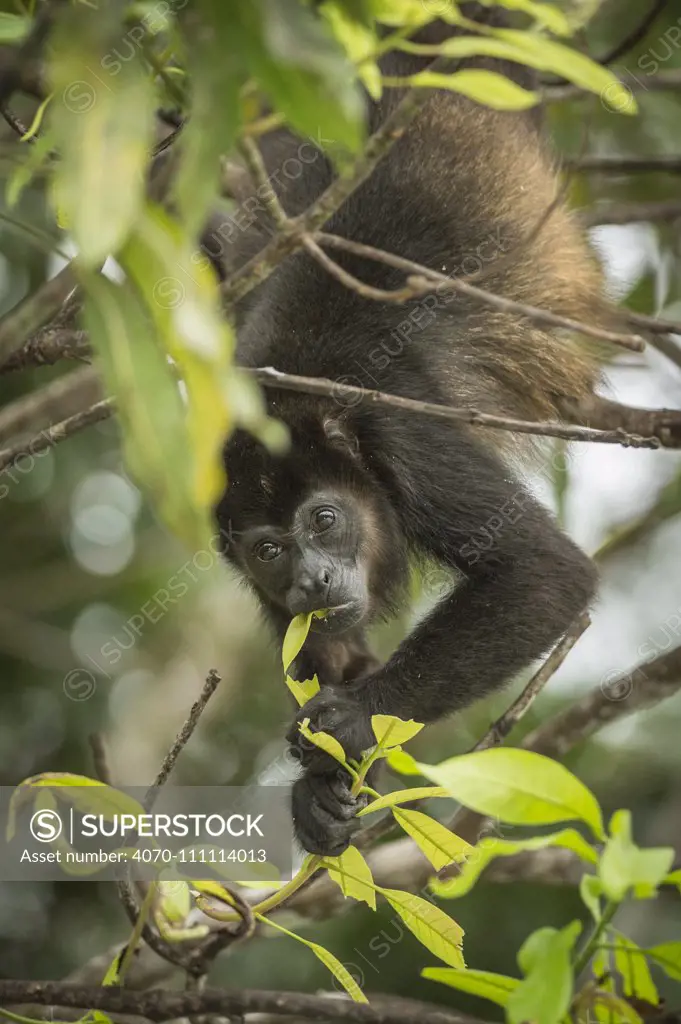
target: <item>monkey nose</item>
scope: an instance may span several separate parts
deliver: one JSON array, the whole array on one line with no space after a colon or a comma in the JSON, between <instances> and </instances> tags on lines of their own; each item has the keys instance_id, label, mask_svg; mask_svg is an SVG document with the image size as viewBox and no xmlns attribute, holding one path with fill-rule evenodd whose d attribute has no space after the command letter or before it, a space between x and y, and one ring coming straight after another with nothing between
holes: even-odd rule
<instances>
[{"instance_id":1,"label":"monkey nose","mask_svg":"<svg viewBox=\"0 0 681 1024\"><path fill-rule=\"evenodd\" d=\"M325 609L327 605L331 581L331 573L326 569L311 573L301 574L289 591L288 598L289 609L293 615Z\"/></svg>"}]
</instances>

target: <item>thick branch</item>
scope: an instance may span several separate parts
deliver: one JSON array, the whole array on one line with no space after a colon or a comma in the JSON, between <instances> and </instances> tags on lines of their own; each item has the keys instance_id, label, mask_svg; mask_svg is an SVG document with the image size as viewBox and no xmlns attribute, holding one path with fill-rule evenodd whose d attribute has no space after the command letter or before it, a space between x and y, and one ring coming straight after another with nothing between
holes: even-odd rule
<instances>
[{"instance_id":1,"label":"thick branch","mask_svg":"<svg viewBox=\"0 0 681 1024\"><path fill-rule=\"evenodd\" d=\"M558 401L560 412L569 422L582 424L597 429L607 431L617 427L627 430L637 436L656 437L665 448L681 448L681 411L664 409L651 410L626 406L597 395L593 395L579 400L563 398Z\"/></svg>"},{"instance_id":2,"label":"thick branch","mask_svg":"<svg viewBox=\"0 0 681 1024\"><path fill-rule=\"evenodd\" d=\"M677 693L681 687L681 646L612 679L607 676L600 686L560 714L539 727L524 739L523 746L551 757L558 758L605 726L630 714L656 704Z\"/></svg>"},{"instance_id":3,"label":"thick branch","mask_svg":"<svg viewBox=\"0 0 681 1024\"><path fill-rule=\"evenodd\" d=\"M62 982L47 982L0 980L0 1002L4 1005L23 1003L102 1010L107 1013L137 1015L156 1022L185 1017L212 1015L223 1017L240 1017L248 1013L266 1013L289 1015L315 1021L325 1020L372 1024L480 1024L473 1018L434 1008L426 1010L421 1003L416 1011L410 1005L403 1009L396 1000L389 1008L379 1009L342 998L273 991L205 989L201 992L170 992L157 989L139 992L113 987L80 987Z\"/></svg>"},{"instance_id":4,"label":"thick branch","mask_svg":"<svg viewBox=\"0 0 681 1024\"><path fill-rule=\"evenodd\" d=\"M644 202L625 202L617 204L611 204L604 207L596 207L582 213L582 222L587 228L606 225L623 225L639 222L664 222L671 221L681 218L681 200L663 200Z\"/></svg>"},{"instance_id":5,"label":"thick branch","mask_svg":"<svg viewBox=\"0 0 681 1024\"><path fill-rule=\"evenodd\" d=\"M22 347L18 349L0 367L0 375L21 369L44 365L52 365L63 359L72 360L90 360L91 351L86 331L75 330L48 326L37 333Z\"/></svg>"},{"instance_id":6,"label":"thick branch","mask_svg":"<svg viewBox=\"0 0 681 1024\"><path fill-rule=\"evenodd\" d=\"M76 283L71 265L67 264L56 276L47 281L35 292L4 316L0 324L0 364L7 360L26 342L27 338L55 316L76 287Z\"/></svg>"}]
</instances>

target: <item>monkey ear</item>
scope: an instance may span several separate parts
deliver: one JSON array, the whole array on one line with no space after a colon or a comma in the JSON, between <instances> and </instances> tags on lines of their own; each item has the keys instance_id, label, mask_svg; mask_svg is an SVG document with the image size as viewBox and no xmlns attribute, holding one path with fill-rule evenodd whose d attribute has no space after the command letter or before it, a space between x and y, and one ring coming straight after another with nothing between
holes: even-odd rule
<instances>
[{"instance_id":1,"label":"monkey ear","mask_svg":"<svg viewBox=\"0 0 681 1024\"><path fill-rule=\"evenodd\" d=\"M331 446L344 450L355 457L359 457L359 444L356 436L343 416L328 416L323 422L323 429L327 440Z\"/></svg>"}]
</instances>

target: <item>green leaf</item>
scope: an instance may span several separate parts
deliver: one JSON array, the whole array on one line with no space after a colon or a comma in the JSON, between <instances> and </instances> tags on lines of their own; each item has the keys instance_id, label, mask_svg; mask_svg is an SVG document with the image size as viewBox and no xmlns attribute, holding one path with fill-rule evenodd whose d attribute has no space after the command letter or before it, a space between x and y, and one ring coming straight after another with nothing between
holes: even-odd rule
<instances>
[{"instance_id":1,"label":"green leaf","mask_svg":"<svg viewBox=\"0 0 681 1024\"><path fill-rule=\"evenodd\" d=\"M157 340L153 325L143 306L138 292L129 281L117 286L102 276L92 276L87 282L85 305L85 321L96 356L96 361L108 390L116 399L126 465L134 479L150 497L157 513L165 524L196 551L210 541L212 532L208 510L198 509L191 490L194 470L192 444L186 420L186 409L172 369Z\"/></svg>"},{"instance_id":2,"label":"green leaf","mask_svg":"<svg viewBox=\"0 0 681 1024\"><path fill-rule=\"evenodd\" d=\"M603 892L601 883L599 878L593 875L585 875L581 877L579 888L580 895L584 903L589 910L596 923L600 921L602 915L600 901Z\"/></svg>"},{"instance_id":3,"label":"green leaf","mask_svg":"<svg viewBox=\"0 0 681 1024\"><path fill-rule=\"evenodd\" d=\"M406 721L394 716L381 714L372 716L371 721L372 728L378 744L382 748L392 748L404 743L411 739L423 729L424 725L413 720Z\"/></svg>"},{"instance_id":4,"label":"green leaf","mask_svg":"<svg viewBox=\"0 0 681 1024\"><path fill-rule=\"evenodd\" d=\"M465 58L473 56L487 56L519 63L537 70L557 75L588 91L603 95L607 102L616 109L632 113L637 111L631 96L613 72L570 47L551 40L541 34L510 29L488 29L488 35L456 37L446 40L437 46L438 53L454 58ZM404 49L420 49L407 43L402 45Z\"/></svg>"},{"instance_id":5,"label":"green leaf","mask_svg":"<svg viewBox=\"0 0 681 1024\"><path fill-rule=\"evenodd\" d=\"M653 980L644 954L634 942L623 935L619 934L614 939L615 944L614 959L616 968L623 980L624 996L631 996L649 1003L656 1007L659 1003L659 994Z\"/></svg>"},{"instance_id":6,"label":"green leaf","mask_svg":"<svg viewBox=\"0 0 681 1024\"><path fill-rule=\"evenodd\" d=\"M312 613L300 613L294 617L288 627L283 641L282 650L282 660L284 671L288 672L290 666L300 652L308 635L312 618Z\"/></svg>"},{"instance_id":7,"label":"green leaf","mask_svg":"<svg viewBox=\"0 0 681 1024\"><path fill-rule=\"evenodd\" d=\"M192 906L192 900L189 885L185 881L160 879L156 882L158 894L158 908L171 924L183 924L188 916Z\"/></svg>"},{"instance_id":8,"label":"green leaf","mask_svg":"<svg viewBox=\"0 0 681 1024\"><path fill-rule=\"evenodd\" d=\"M5 44L10 44L20 42L26 37L30 30L32 25L32 20L30 17L8 13L0 12L0 43Z\"/></svg>"},{"instance_id":9,"label":"green leaf","mask_svg":"<svg viewBox=\"0 0 681 1024\"><path fill-rule=\"evenodd\" d=\"M341 856L324 858L324 865L327 869L330 877L340 888L344 896L365 902L374 910L376 909L376 899L372 873L365 859L357 848L350 845Z\"/></svg>"},{"instance_id":10,"label":"green leaf","mask_svg":"<svg viewBox=\"0 0 681 1024\"><path fill-rule=\"evenodd\" d=\"M597 863L597 854L575 829L566 829L548 835L518 840L505 840L493 838L484 838L473 848L457 876L443 881L436 879L431 880L430 888L438 896L444 898L458 898L468 893L491 861L498 857L514 856L519 853L557 846L570 849L585 861L593 864Z\"/></svg>"},{"instance_id":11,"label":"green leaf","mask_svg":"<svg viewBox=\"0 0 681 1024\"><path fill-rule=\"evenodd\" d=\"M117 74L102 71L115 43L118 24L113 4L103 10L89 10L80 4L77 10L65 10L51 39L50 76L54 99L48 111L56 145L60 155L52 181L54 206L73 236L83 265L94 267L119 250L139 216L143 204L147 164L153 140L155 99L154 86L137 55L122 63Z\"/></svg>"},{"instance_id":12,"label":"green leaf","mask_svg":"<svg viewBox=\"0 0 681 1024\"><path fill-rule=\"evenodd\" d=\"M636 1024L644 1024L643 1019L627 1000L621 998L613 993L600 990L595 995L592 1007L595 1017L599 1024Z\"/></svg>"},{"instance_id":13,"label":"green leaf","mask_svg":"<svg viewBox=\"0 0 681 1024\"><path fill-rule=\"evenodd\" d=\"M190 235L204 227L212 205L218 194L221 174L220 156L231 151L237 135L240 120L239 89L242 83L234 62L225 58L232 46L230 26L232 20L228 5L222 0L199 0L198 6L210 25L210 31L206 31L205 26L193 21L187 21L188 74L192 84L190 115L178 140L181 157L180 167L173 187L178 209ZM219 97L219 116L216 116L216 97Z\"/></svg>"},{"instance_id":14,"label":"green leaf","mask_svg":"<svg viewBox=\"0 0 681 1024\"><path fill-rule=\"evenodd\" d=\"M394 807L393 815L405 832L411 836L437 871L448 864L463 861L473 848L468 842L456 835L438 821L422 812Z\"/></svg>"},{"instance_id":15,"label":"green leaf","mask_svg":"<svg viewBox=\"0 0 681 1024\"><path fill-rule=\"evenodd\" d=\"M681 870L677 870L667 875L663 880L663 884L675 885L681 893Z\"/></svg>"},{"instance_id":16,"label":"green leaf","mask_svg":"<svg viewBox=\"0 0 681 1024\"><path fill-rule=\"evenodd\" d=\"M605 895L610 899L619 902L632 890L635 898L645 899L653 897L664 880L674 860L674 850L670 848L641 849L633 841L631 833L631 815L629 811L619 810L613 816L610 823L611 835L607 842L599 863L599 875Z\"/></svg>"},{"instance_id":17,"label":"green leaf","mask_svg":"<svg viewBox=\"0 0 681 1024\"><path fill-rule=\"evenodd\" d=\"M320 691L320 685L316 673L312 679L300 682L293 680L290 676L286 675L285 680L287 686L299 705L302 706Z\"/></svg>"},{"instance_id":18,"label":"green leaf","mask_svg":"<svg viewBox=\"0 0 681 1024\"><path fill-rule=\"evenodd\" d=\"M565 1017L571 1002L573 990L573 970L571 960L571 953L582 928L580 921L575 921L559 931L550 927L541 928L528 937L518 953L518 963L526 976L509 997L506 1008L509 1024L521 1024L530 1020L535 1024L558 1024Z\"/></svg>"},{"instance_id":19,"label":"green leaf","mask_svg":"<svg viewBox=\"0 0 681 1024\"><path fill-rule=\"evenodd\" d=\"M538 24L544 26L556 35L570 35L571 31L569 22L565 14L557 7L551 4L540 3L535 0L497 0L499 5L511 10L516 10L527 14L534 18Z\"/></svg>"},{"instance_id":20,"label":"green leaf","mask_svg":"<svg viewBox=\"0 0 681 1024\"><path fill-rule=\"evenodd\" d=\"M198 514L211 520L214 506L224 490L225 477L222 453L225 439L237 422L250 428L238 406L243 382L233 369L234 335L221 310L217 283L206 259L194 251L193 243L161 208L148 204L120 255L120 264L145 297L148 312L155 326L157 342L173 362L184 384L186 395L185 421L189 436L188 453L190 461L189 486L192 504Z\"/></svg>"},{"instance_id":21,"label":"green leaf","mask_svg":"<svg viewBox=\"0 0 681 1024\"><path fill-rule=\"evenodd\" d=\"M495 72L478 69L467 69L448 74L425 70L404 79L404 83L412 87L441 88L450 90L463 95L476 102L496 110L524 110L536 105L540 99L539 94L525 89L504 76Z\"/></svg>"},{"instance_id":22,"label":"green leaf","mask_svg":"<svg viewBox=\"0 0 681 1024\"><path fill-rule=\"evenodd\" d=\"M510 995L520 983L518 979L494 973L469 969L463 970L439 967L427 967L420 972L424 978L442 983L459 991L486 999L502 1007L506 1006Z\"/></svg>"},{"instance_id":23,"label":"green leaf","mask_svg":"<svg viewBox=\"0 0 681 1024\"><path fill-rule=\"evenodd\" d=\"M572 48L548 39L543 35L509 29L499 29L494 32L494 37L517 47L519 54L524 54L523 62L534 68L554 74L566 79L581 88L601 95L606 102L616 110L632 114L636 113L637 109L630 90L623 86L614 72Z\"/></svg>"},{"instance_id":24,"label":"green leaf","mask_svg":"<svg viewBox=\"0 0 681 1024\"><path fill-rule=\"evenodd\" d=\"M393 749L389 753L386 759L391 769L401 774L410 775L418 775L422 774L419 764L412 755L400 749ZM446 794L449 795L449 790Z\"/></svg>"},{"instance_id":25,"label":"green leaf","mask_svg":"<svg viewBox=\"0 0 681 1024\"><path fill-rule=\"evenodd\" d=\"M673 980L681 982L681 942L668 942L651 947L646 950L647 955L655 961L667 974Z\"/></svg>"},{"instance_id":26,"label":"green leaf","mask_svg":"<svg viewBox=\"0 0 681 1024\"><path fill-rule=\"evenodd\" d=\"M445 798L449 797L448 791L442 787L421 787L399 790L386 794L372 801L369 805L358 812L356 816L360 817L389 807L419 799L437 798L438 797Z\"/></svg>"},{"instance_id":27,"label":"green leaf","mask_svg":"<svg viewBox=\"0 0 681 1024\"><path fill-rule=\"evenodd\" d=\"M138 815L145 812L142 805L132 797L97 780L71 773L43 773L26 779L15 788L10 801L6 834L9 841L15 834L17 808L31 799L36 790L47 789L51 792L55 791L61 798L70 802L80 810L101 815L107 820L113 820L114 814Z\"/></svg>"},{"instance_id":28,"label":"green leaf","mask_svg":"<svg viewBox=\"0 0 681 1024\"><path fill-rule=\"evenodd\" d=\"M294 0L261 0L260 4L242 4L230 7L231 52L238 61L246 60L250 71L274 105L302 135L318 139L322 129L329 139L352 151L359 151L363 138L363 100L352 65L324 22L310 9Z\"/></svg>"},{"instance_id":29,"label":"green leaf","mask_svg":"<svg viewBox=\"0 0 681 1024\"><path fill-rule=\"evenodd\" d=\"M345 753L339 741L329 734L320 730L313 732L309 727L309 719L305 719L299 726L300 733L310 742L317 747L322 750L344 766L346 765L346 760Z\"/></svg>"},{"instance_id":30,"label":"green leaf","mask_svg":"<svg viewBox=\"0 0 681 1024\"><path fill-rule=\"evenodd\" d=\"M424 6L421 0L370 0L371 10L376 20L381 24L393 27L410 26L414 29L432 20L432 15ZM438 9L438 14L444 17L445 12ZM442 9L443 4L437 6Z\"/></svg>"},{"instance_id":31,"label":"green leaf","mask_svg":"<svg viewBox=\"0 0 681 1024\"><path fill-rule=\"evenodd\" d=\"M438 907L419 896L399 890L380 888L378 890L397 913L410 931L424 946L446 963L453 967L465 968L462 950L463 929Z\"/></svg>"},{"instance_id":32,"label":"green leaf","mask_svg":"<svg viewBox=\"0 0 681 1024\"><path fill-rule=\"evenodd\" d=\"M418 771L433 782L446 788L454 798L474 810L512 824L525 825L543 825L581 818L599 839L603 837L602 815L597 800L587 787L562 765L542 755L530 751L510 748L494 748L452 758L437 765L430 765L416 762Z\"/></svg>"},{"instance_id":33,"label":"green leaf","mask_svg":"<svg viewBox=\"0 0 681 1024\"><path fill-rule=\"evenodd\" d=\"M287 935L311 949L318 958L328 969L354 1001L360 1003L368 1003L368 1000L357 983L343 964L329 951L320 945L310 941L291 931L267 917L256 913L255 917L269 926Z\"/></svg>"}]
</instances>

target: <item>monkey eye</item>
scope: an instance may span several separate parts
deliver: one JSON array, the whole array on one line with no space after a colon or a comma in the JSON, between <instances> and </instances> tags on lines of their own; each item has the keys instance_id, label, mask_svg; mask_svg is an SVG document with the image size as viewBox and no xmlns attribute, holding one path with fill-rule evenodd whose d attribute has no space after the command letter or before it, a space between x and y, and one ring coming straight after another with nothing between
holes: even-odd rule
<instances>
[{"instance_id":1,"label":"monkey eye","mask_svg":"<svg viewBox=\"0 0 681 1024\"><path fill-rule=\"evenodd\" d=\"M258 559L264 562L274 560L282 552L282 546L277 543L269 541L263 541L255 546L254 551L255 554Z\"/></svg>"},{"instance_id":2,"label":"monkey eye","mask_svg":"<svg viewBox=\"0 0 681 1024\"><path fill-rule=\"evenodd\" d=\"M334 509L323 507L316 510L313 515L313 527L317 533L323 532L333 526L336 521L336 514Z\"/></svg>"}]
</instances>

